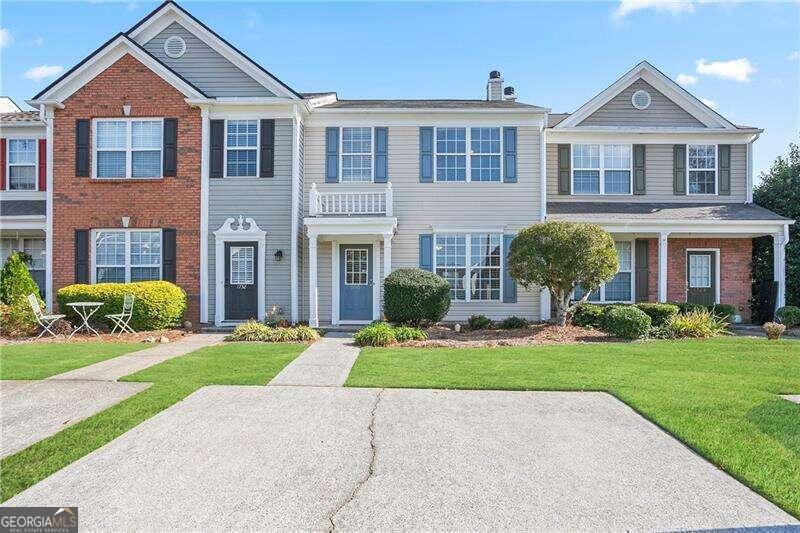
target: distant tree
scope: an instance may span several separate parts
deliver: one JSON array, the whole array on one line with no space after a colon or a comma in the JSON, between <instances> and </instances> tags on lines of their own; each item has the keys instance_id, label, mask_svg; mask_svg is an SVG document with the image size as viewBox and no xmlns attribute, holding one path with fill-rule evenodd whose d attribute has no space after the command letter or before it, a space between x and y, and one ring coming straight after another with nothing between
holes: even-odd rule
<instances>
[{"instance_id":1,"label":"distant tree","mask_svg":"<svg viewBox=\"0 0 800 533\"><path fill-rule=\"evenodd\" d=\"M0 302L10 305L25 299L29 294L33 293L40 299L39 290L28 269L27 265L30 261L30 256L22 252L15 251L8 258L0 272Z\"/></svg>"},{"instance_id":2,"label":"distant tree","mask_svg":"<svg viewBox=\"0 0 800 533\"><path fill-rule=\"evenodd\" d=\"M778 156L768 172L762 172L760 184L754 189L754 203L755 203L789 219L800 220L800 147L794 143L789 143L787 156ZM753 240L752 261L753 290L752 309L757 314L760 298L765 297L756 290L761 281L773 280L773 237L761 237ZM800 232L796 223L790 227L790 239L786 249L786 304L800 306ZM772 316L755 318L770 320Z\"/></svg>"},{"instance_id":3,"label":"distant tree","mask_svg":"<svg viewBox=\"0 0 800 533\"><path fill-rule=\"evenodd\" d=\"M508 264L510 275L524 287L541 286L548 289L556 308L556 324L565 325L576 304L586 301L592 291L599 289L600 285L612 279L619 267L617 255L611 235L599 226L591 224L553 221L535 225L522 230L512 242L509 253ZM578 283L584 292L580 300L570 305L571 294Z\"/></svg>"}]
</instances>

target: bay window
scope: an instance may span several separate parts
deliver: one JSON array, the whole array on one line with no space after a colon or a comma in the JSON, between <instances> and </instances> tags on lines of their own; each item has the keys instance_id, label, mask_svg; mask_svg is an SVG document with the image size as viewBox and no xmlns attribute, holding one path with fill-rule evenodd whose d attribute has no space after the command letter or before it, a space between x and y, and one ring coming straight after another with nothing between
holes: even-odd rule
<instances>
[{"instance_id":1,"label":"bay window","mask_svg":"<svg viewBox=\"0 0 800 533\"><path fill-rule=\"evenodd\" d=\"M137 178L158 178L162 177L163 147L163 119L95 119L94 124L94 174L95 178L114 179Z\"/></svg>"},{"instance_id":2,"label":"bay window","mask_svg":"<svg viewBox=\"0 0 800 533\"><path fill-rule=\"evenodd\" d=\"M373 178L372 166L373 162L373 127L342 127L341 132L341 171L341 182L371 182Z\"/></svg>"},{"instance_id":3,"label":"bay window","mask_svg":"<svg viewBox=\"0 0 800 533\"><path fill-rule=\"evenodd\" d=\"M633 247L633 241L615 241L614 245L618 254L619 269L612 279L590 294L588 301L593 302L633 302L633 268L634 264ZM584 293L580 285L576 285L573 296L573 300L578 300L582 297Z\"/></svg>"},{"instance_id":4,"label":"bay window","mask_svg":"<svg viewBox=\"0 0 800 533\"><path fill-rule=\"evenodd\" d=\"M447 280L451 288L451 299L455 301L499 301L501 297L502 261L502 234L480 233L460 234L438 234L434 236L434 249L435 273Z\"/></svg>"},{"instance_id":5,"label":"bay window","mask_svg":"<svg viewBox=\"0 0 800 533\"><path fill-rule=\"evenodd\" d=\"M688 194L704 194L713 195L717 193L716 189L717 177L716 145L687 145Z\"/></svg>"},{"instance_id":6,"label":"bay window","mask_svg":"<svg viewBox=\"0 0 800 533\"><path fill-rule=\"evenodd\" d=\"M8 190L37 190L37 166L38 152L37 147L38 143L36 139L8 139L7 148L8 152L7 185Z\"/></svg>"},{"instance_id":7,"label":"bay window","mask_svg":"<svg viewBox=\"0 0 800 533\"><path fill-rule=\"evenodd\" d=\"M572 188L573 194L603 194L607 195L626 194L631 194L632 158L632 146L627 144L574 144L572 148Z\"/></svg>"},{"instance_id":8,"label":"bay window","mask_svg":"<svg viewBox=\"0 0 800 533\"><path fill-rule=\"evenodd\" d=\"M161 245L162 237L160 230L99 230L95 232L94 245L94 281L98 283L109 282L131 282L161 279L162 255Z\"/></svg>"},{"instance_id":9,"label":"bay window","mask_svg":"<svg viewBox=\"0 0 800 533\"><path fill-rule=\"evenodd\" d=\"M258 177L259 120L227 120L225 142L226 177Z\"/></svg>"}]
</instances>

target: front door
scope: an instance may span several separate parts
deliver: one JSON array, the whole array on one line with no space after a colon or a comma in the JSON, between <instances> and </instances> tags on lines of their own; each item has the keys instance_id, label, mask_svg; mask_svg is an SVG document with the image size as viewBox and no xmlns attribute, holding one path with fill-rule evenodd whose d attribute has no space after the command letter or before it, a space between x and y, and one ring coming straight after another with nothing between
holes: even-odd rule
<instances>
[{"instance_id":1,"label":"front door","mask_svg":"<svg viewBox=\"0 0 800 533\"><path fill-rule=\"evenodd\" d=\"M715 281L716 277L715 268L715 252L709 251L689 251L687 254L687 302L705 305L713 305L715 302Z\"/></svg>"},{"instance_id":2,"label":"front door","mask_svg":"<svg viewBox=\"0 0 800 533\"><path fill-rule=\"evenodd\" d=\"M340 320L349 321L367 321L373 318L373 280L372 259L373 249L372 245L341 245L340 250L340 278L339 282L340 292Z\"/></svg>"},{"instance_id":3,"label":"front door","mask_svg":"<svg viewBox=\"0 0 800 533\"><path fill-rule=\"evenodd\" d=\"M233 242L225 244L225 320L244 320L258 317L257 280L258 271L257 256L258 242Z\"/></svg>"}]
</instances>

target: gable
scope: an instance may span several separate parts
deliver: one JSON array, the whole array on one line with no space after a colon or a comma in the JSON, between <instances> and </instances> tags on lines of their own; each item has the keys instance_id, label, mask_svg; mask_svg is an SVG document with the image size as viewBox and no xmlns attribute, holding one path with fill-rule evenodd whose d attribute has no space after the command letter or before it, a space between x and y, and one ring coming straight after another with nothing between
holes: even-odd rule
<instances>
[{"instance_id":1,"label":"gable","mask_svg":"<svg viewBox=\"0 0 800 533\"><path fill-rule=\"evenodd\" d=\"M211 97L271 97L275 95L177 22L173 22L143 45L145 49L163 63ZM179 36L186 42L186 52L180 58L170 58L164 50L164 43L170 36Z\"/></svg>"},{"instance_id":2,"label":"gable","mask_svg":"<svg viewBox=\"0 0 800 533\"><path fill-rule=\"evenodd\" d=\"M577 125L582 126L627 126L644 127L648 126L657 127L690 127L705 128L704 124L642 78L639 78ZM631 97L638 90L645 90L651 95L651 102L649 107L641 110L634 107L631 102Z\"/></svg>"}]
</instances>

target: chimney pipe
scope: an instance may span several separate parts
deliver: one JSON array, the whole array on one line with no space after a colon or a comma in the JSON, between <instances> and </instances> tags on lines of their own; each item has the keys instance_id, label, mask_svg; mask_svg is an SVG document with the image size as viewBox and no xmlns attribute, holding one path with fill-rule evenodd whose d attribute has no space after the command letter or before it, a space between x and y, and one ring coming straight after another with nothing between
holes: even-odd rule
<instances>
[{"instance_id":1,"label":"chimney pipe","mask_svg":"<svg viewBox=\"0 0 800 533\"><path fill-rule=\"evenodd\" d=\"M502 100L503 96L503 79L499 71L495 70L490 72L486 88L486 99L490 101Z\"/></svg>"},{"instance_id":2,"label":"chimney pipe","mask_svg":"<svg viewBox=\"0 0 800 533\"><path fill-rule=\"evenodd\" d=\"M512 86L508 86L506 87L505 87L503 92L504 96L504 100L512 101L516 100L517 96L515 92L515 88Z\"/></svg>"}]
</instances>

